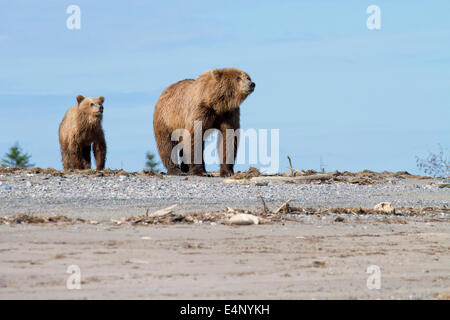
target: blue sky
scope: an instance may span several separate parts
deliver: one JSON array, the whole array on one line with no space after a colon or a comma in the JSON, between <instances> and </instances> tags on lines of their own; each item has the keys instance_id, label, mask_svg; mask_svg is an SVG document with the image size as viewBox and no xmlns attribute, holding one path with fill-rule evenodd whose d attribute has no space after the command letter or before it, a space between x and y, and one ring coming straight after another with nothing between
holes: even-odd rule
<instances>
[{"instance_id":1,"label":"blue sky","mask_svg":"<svg viewBox=\"0 0 450 320\"><path fill-rule=\"evenodd\" d=\"M19 141L37 166L61 168L57 131L60 122L67 109L74 104L76 95L105 96L104 127L108 145L107 167L142 170L146 151L156 151L152 125L153 108L162 90L172 83L185 78L194 78L207 69L225 67L237 67L248 72L257 85L255 91L242 105L241 126L245 129L280 129L280 172L287 166L286 156L290 154L295 167L318 169L321 156L328 170L406 170L416 173L415 155L425 157L429 151L437 150L438 143L448 150L450 143L450 1L399 1L335 1L327 0L305 1L85 1L2 1L0 15L0 154L4 154L15 141ZM67 8L71 3L81 7L81 30L66 29ZM381 30L368 30L366 8L373 4L381 7ZM247 164L237 169L247 169Z\"/></svg>"}]
</instances>

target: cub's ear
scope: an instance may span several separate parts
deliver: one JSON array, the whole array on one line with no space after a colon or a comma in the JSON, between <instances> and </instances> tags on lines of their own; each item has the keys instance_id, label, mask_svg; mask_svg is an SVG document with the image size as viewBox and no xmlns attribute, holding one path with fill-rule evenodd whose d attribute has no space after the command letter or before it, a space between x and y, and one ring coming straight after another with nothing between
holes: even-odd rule
<instances>
[{"instance_id":1,"label":"cub's ear","mask_svg":"<svg viewBox=\"0 0 450 320\"><path fill-rule=\"evenodd\" d=\"M78 94L77 99L78 104L79 104L86 98L84 96L80 95L79 96Z\"/></svg>"},{"instance_id":2,"label":"cub's ear","mask_svg":"<svg viewBox=\"0 0 450 320\"><path fill-rule=\"evenodd\" d=\"M223 71L219 69L214 69L211 71L213 76L215 80L219 80L221 77L223 73Z\"/></svg>"},{"instance_id":3,"label":"cub's ear","mask_svg":"<svg viewBox=\"0 0 450 320\"><path fill-rule=\"evenodd\" d=\"M103 96L99 96L98 98L101 103L105 102L104 101L104 97Z\"/></svg>"}]
</instances>

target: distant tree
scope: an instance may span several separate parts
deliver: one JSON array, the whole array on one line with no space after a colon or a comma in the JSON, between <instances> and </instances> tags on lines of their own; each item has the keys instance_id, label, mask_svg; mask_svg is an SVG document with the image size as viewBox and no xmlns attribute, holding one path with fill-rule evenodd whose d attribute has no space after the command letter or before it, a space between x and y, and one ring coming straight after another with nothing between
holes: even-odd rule
<instances>
[{"instance_id":1,"label":"distant tree","mask_svg":"<svg viewBox=\"0 0 450 320\"><path fill-rule=\"evenodd\" d=\"M450 160L448 156L444 154L444 150L440 144L439 147L440 151L438 153L430 152L426 159L422 159L416 156L416 163L419 169L422 170L426 174L430 175L434 177L445 177L445 178L450 176Z\"/></svg>"},{"instance_id":2,"label":"distant tree","mask_svg":"<svg viewBox=\"0 0 450 320\"><path fill-rule=\"evenodd\" d=\"M31 159L31 155L27 154L28 153L23 153L22 148L20 147L18 142L17 142L9 149L9 153L6 153L3 159L1 159L1 164L8 167L11 166L27 168L32 167L35 165L31 163L28 161Z\"/></svg>"},{"instance_id":3,"label":"distant tree","mask_svg":"<svg viewBox=\"0 0 450 320\"><path fill-rule=\"evenodd\" d=\"M146 157L145 168L148 169L149 169L153 171L158 171L159 162L155 161L155 156L153 153L149 152L146 153Z\"/></svg>"}]
</instances>

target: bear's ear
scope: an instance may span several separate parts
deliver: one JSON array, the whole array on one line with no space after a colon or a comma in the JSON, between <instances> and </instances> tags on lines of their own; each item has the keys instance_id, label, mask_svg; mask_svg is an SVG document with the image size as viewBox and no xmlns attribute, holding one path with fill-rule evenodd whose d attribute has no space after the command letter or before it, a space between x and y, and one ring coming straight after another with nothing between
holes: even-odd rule
<instances>
[{"instance_id":1,"label":"bear's ear","mask_svg":"<svg viewBox=\"0 0 450 320\"><path fill-rule=\"evenodd\" d=\"M218 69L214 69L211 71L213 76L215 80L219 80L221 77L223 73L223 71Z\"/></svg>"},{"instance_id":2,"label":"bear's ear","mask_svg":"<svg viewBox=\"0 0 450 320\"><path fill-rule=\"evenodd\" d=\"M84 96L80 95L79 96L78 94L77 99L78 104L79 104L86 98Z\"/></svg>"},{"instance_id":3,"label":"bear's ear","mask_svg":"<svg viewBox=\"0 0 450 320\"><path fill-rule=\"evenodd\" d=\"M103 96L99 96L99 98L98 98L101 103L105 102L104 101L104 97Z\"/></svg>"}]
</instances>

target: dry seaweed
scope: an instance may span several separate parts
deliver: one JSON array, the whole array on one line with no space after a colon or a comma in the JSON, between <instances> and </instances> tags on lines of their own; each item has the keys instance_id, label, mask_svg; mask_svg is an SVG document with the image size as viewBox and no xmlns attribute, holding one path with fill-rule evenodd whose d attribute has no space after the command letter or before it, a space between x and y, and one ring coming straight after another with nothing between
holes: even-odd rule
<instances>
[{"instance_id":1,"label":"dry seaweed","mask_svg":"<svg viewBox=\"0 0 450 320\"><path fill-rule=\"evenodd\" d=\"M450 213L450 208L446 207L426 207L420 208L402 207L396 208L396 214L386 214L385 212L368 208L357 207L349 208L306 208L290 206L288 201L273 212L267 208L253 211L249 210L229 208L223 211L197 213L179 213L168 210L166 214L156 215L148 214L148 210L144 215L139 216L125 217L117 220L111 219L112 224L119 226L123 224L144 225L164 224L168 225L177 224L192 224L206 222L213 222L217 223L228 224L231 217L238 214L250 214L258 217L259 224L273 223L294 220L296 215L330 215L328 214L376 215L390 217L390 219L383 218L377 221L384 223L405 223L405 220L395 216L423 217L428 221L442 221L444 220L431 217L429 215L444 213ZM0 217L0 225L39 224L72 224L76 223L95 224L101 224L101 222L68 217L59 215L54 216L18 214L4 217ZM333 221L344 223L348 221L344 218L338 215Z\"/></svg>"},{"instance_id":2,"label":"dry seaweed","mask_svg":"<svg viewBox=\"0 0 450 320\"><path fill-rule=\"evenodd\" d=\"M96 177L100 177L131 176L145 176L162 178L164 176L157 172L150 170L144 170L140 172L128 172L122 169L118 170L106 169L97 171L92 169L80 170L58 170L51 168L47 168L43 169L38 167L34 168L7 167L1 166L0 169L0 174L3 175L35 174L46 174L54 176L76 175Z\"/></svg>"},{"instance_id":3,"label":"dry seaweed","mask_svg":"<svg viewBox=\"0 0 450 320\"><path fill-rule=\"evenodd\" d=\"M75 219L60 215L56 216L29 215L25 214L18 214L10 216L0 217L0 224L18 225L19 224L54 224L61 223L72 224L78 222L87 222L82 219Z\"/></svg>"},{"instance_id":4,"label":"dry seaweed","mask_svg":"<svg viewBox=\"0 0 450 320\"><path fill-rule=\"evenodd\" d=\"M251 166L248 170L243 172L239 171L229 178L234 179L249 179L255 177L261 176L261 172L256 168L252 167Z\"/></svg>"},{"instance_id":5,"label":"dry seaweed","mask_svg":"<svg viewBox=\"0 0 450 320\"><path fill-rule=\"evenodd\" d=\"M274 175L274 176L295 178L304 177L304 183L321 184L329 184L337 182L342 182L363 185L375 184L375 183L392 179L406 179L410 178L419 179L433 179L432 177L412 175L406 171L390 172L386 171L380 172L376 172L369 170L365 170L355 173L346 171L342 172L337 171L326 173L319 173L314 170L297 170L293 168L291 163L288 168L292 171L288 173ZM163 178L165 175L151 170L144 170L140 172L128 172L124 170L118 170L106 169L98 171L93 169L83 170L58 170L51 168L31 168L9 167L0 166L0 175L6 175L10 176L24 174L45 174L55 176L77 175L89 177L97 177L138 176ZM229 178L239 180L250 179L254 177L265 176L256 168L250 166L249 170L243 172L239 171ZM208 174L210 176L218 176L217 172Z\"/></svg>"}]
</instances>

